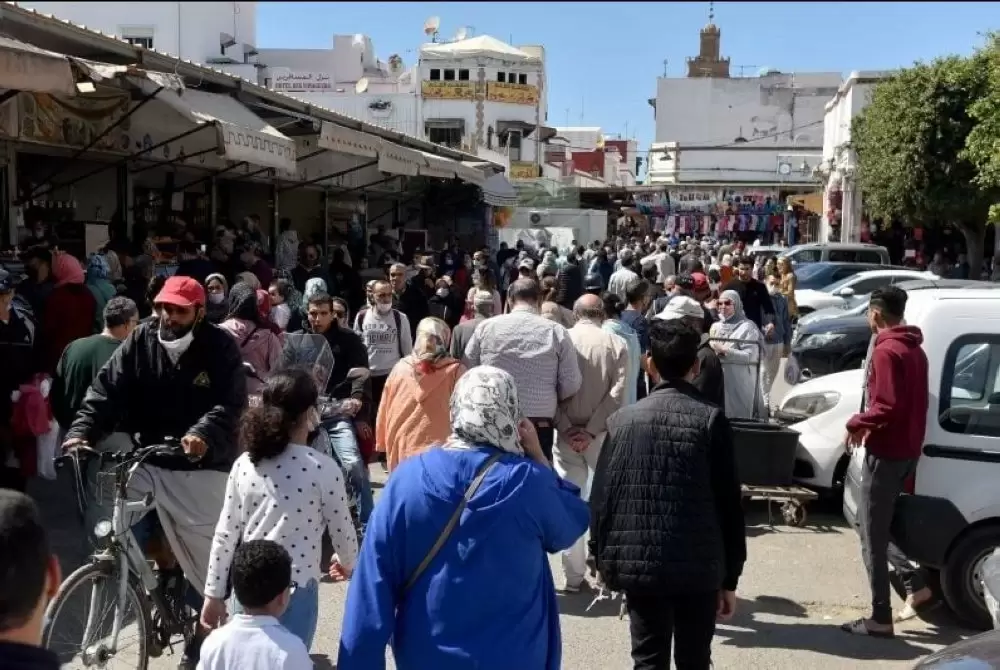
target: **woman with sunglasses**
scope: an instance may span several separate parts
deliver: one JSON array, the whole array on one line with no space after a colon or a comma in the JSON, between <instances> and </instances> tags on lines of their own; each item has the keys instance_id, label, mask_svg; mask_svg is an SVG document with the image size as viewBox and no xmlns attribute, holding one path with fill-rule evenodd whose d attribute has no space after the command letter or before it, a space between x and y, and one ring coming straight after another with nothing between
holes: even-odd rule
<instances>
[{"instance_id":1,"label":"woman with sunglasses","mask_svg":"<svg viewBox=\"0 0 1000 670\"><path fill-rule=\"evenodd\" d=\"M717 301L719 320L712 325L709 333L712 347L723 365L725 393L725 413L728 418L767 418L760 378L760 364L764 343L763 336L753 321L746 317L739 294L733 290L724 290Z\"/></svg>"}]
</instances>

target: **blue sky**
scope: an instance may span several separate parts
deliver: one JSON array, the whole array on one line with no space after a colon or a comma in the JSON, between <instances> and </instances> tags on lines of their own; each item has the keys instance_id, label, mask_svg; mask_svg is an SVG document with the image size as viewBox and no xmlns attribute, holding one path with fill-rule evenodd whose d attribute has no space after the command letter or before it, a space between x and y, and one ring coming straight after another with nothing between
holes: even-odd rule
<instances>
[{"instance_id":1,"label":"blue sky","mask_svg":"<svg viewBox=\"0 0 1000 670\"><path fill-rule=\"evenodd\" d=\"M663 75L665 59L669 76L684 76L685 58L698 52L698 32L708 19L708 3L546 2L423 3L361 2L263 3L258 4L258 45L264 47L331 48L333 34L369 34L382 61L399 52L408 66L416 62L417 50L424 39L422 27L428 17L439 16L442 37L451 37L460 26L473 26L477 35L487 34L514 44L543 44L547 52L549 124L599 126L607 133L626 133L646 148L654 137L653 113L646 100L655 95L655 80ZM890 2L871 3L829 2L736 2L715 4L715 22L722 30L722 55L731 57L733 76L745 65L747 75L764 66L787 72L874 70L890 69L952 53L968 54L981 43L980 33L1000 29L1000 3Z\"/></svg>"}]
</instances>

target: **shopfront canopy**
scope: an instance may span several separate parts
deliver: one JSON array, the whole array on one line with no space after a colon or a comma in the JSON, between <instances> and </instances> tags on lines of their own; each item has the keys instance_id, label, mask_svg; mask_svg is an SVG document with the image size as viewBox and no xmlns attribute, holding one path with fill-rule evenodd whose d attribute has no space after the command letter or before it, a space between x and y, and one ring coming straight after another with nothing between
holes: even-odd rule
<instances>
[{"instance_id":1,"label":"shopfront canopy","mask_svg":"<svg viewBox=\"0 0 1000 670\"><path fill-rule=\"evenodd\" d=\"M237 100L229 96L187 88L178 90L161 90L157 98L197 125L214 125L217 132L218 152L228 160L247 163L261 167L275 168L295 173L297 169L296 146L294 142L255 114ZM140 82L142 88L149 95L162 86L157 82L148 78Z\"/></svg>"},{"instance_id":2,"label":"shopfront canopy","mask_svg":"<svg viewBox=\"0 0 1000 670\"><path fill-rule=\"evenodd\" d=\"M398 145L385 139L381 139L378 155L378 170L387 174L407 176L419 176L421 167L427 163L421 152Z\"/></svg>"},{"instance_id":3,"label":"shopfront canopy","mask_svg":"<svg viewBox=\"0 0 1000 670\"><path fill-rule=\"evenodd\" d=\"M482 187L483 195L483 201L493 206L502 206L510 207L518 205L518 192L511 182L502 173L497 173L485 180Z\"/></svg>"},{"instance_id":4,"label":"shopfront canopy","mask_svg":"<svg viewBox=\"0 0 1000 670\"><path fill-rule=\"evenodd\" d=\"M48 51L8 37L0 36L0 88L9 90L74 96L77 92L75 77L70 59L64 55Z\"/></svg>"}]
</instances>

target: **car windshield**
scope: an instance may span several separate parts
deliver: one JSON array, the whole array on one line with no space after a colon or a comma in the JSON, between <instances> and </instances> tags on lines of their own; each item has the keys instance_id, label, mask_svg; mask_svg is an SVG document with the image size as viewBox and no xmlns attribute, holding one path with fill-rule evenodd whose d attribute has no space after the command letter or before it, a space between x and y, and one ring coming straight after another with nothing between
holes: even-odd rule
<instances>
[{"instance_id":1,"label":"car windshield","mask_svg":"<svg viewBox=\"0 0 1000 670\"><path fill-rule=\"evenodd\" d=\"M828 269L826 265L815 263L817 264L808 264L801 267L796 267L795 272L797 282L813 279L820 275L825 273Z\"/></svg>"},{"instance_id":2,"label":"car windshield","mask_svg":"<svg viewBox=\"0 0 1000 670\"><path fill-rule=\"evenodd\" d=\"M845 278L823 287L817 290L827 293L832 293L853 281L857 280L857 276L850 276Z\"/></svg>"}]
</instances>

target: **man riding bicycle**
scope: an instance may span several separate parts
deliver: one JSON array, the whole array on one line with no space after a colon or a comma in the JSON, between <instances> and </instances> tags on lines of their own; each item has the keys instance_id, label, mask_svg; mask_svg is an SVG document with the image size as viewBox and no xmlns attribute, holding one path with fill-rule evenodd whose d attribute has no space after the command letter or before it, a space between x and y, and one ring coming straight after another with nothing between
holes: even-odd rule
<instances>
[{"instance_id":1,"label":"man riding bicycle","mask_svg":"<svg viewBox=\"0 0 1000 670\"><path fill-rule=\"evenodd\" d=\"M177 276L169 278L153 302L159 317L140 325L121 345L98 374L87 393L78 414L67 433L63 449L92 445L114 430L140 435L143 445L159 444L170 438L179 439L185 455L152 457L136 468L129 482L128 496L131 501L155 493L154 506L169 544L188 581L202 596L213 534L222 508L228 474L238 453L236 435L238 420L247 403L246 377L238 347L230 335L205 320L205 290L196 280ZM186 649L180 668L195 667L199 640ZM131 513L126 525L134 526L143 515Z\"/></svg>"}]
</instances>

